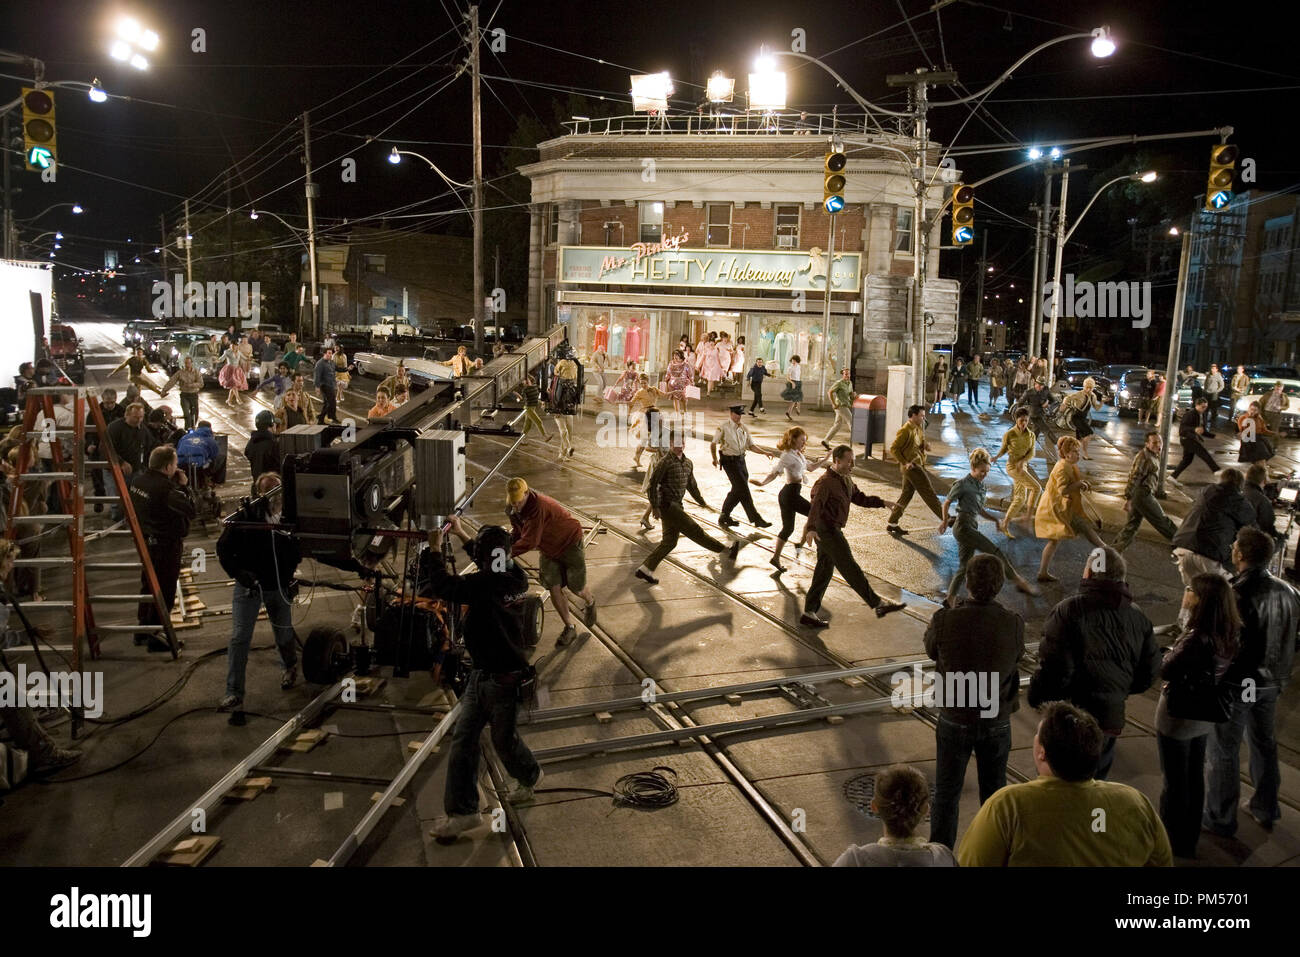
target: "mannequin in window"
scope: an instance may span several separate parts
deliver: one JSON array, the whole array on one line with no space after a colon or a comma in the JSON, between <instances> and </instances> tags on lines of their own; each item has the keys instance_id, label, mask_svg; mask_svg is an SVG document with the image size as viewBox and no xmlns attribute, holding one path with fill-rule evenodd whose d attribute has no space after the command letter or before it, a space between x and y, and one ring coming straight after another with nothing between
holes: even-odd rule
<instances>
[{"instance_id":1,"label":"mannequin in window","mask_svg":"<svg viewBox=\"0 0 1300 957\"><path fill-rule=\"evenodd\" d=\"M610 342L608 353L611 357L617 358L624 356L624 351L626 332L626 328L624 325L615 323L611 328L610 333Z\"/></svg>"},{"instance_id":2,"label":"mannequin in window","mask_svg":"<svg viewBox=\"0 0 1300 957\"><path fill-rule=\"evenodd\" d=\"M785 370L790 361L790 357L796 352L794 335L788 332L783 331L776 334L774 342L775 358L776 364L780 369Z\"/></svg>"},{"instance_id":3,"label":"mannequin in window","mask_svg":"<svg viewBox=\"0 0 1300 957\"><path fill-rule=\"evenodd\" d=\"M640 320L634 320L630 325L627 332L624 359L639 363L641 357L641 349L642 331L640 325Z\"/></svg>"},{"instance_id":4,"label":"mannequin in window","mask_svg":"<svg viewBox=\"0 0 1300 957\"><path fill-rule=\"evenodd\" d=\"M764 359L765 363L770 366L775 365L775 348L774 344L776 335L776 331L772 329L766 329L760 335L756 354L756 358L760 357Z\"/></svg>"},{"instance_id":5,"label":"mannequin in window","mask_svg":"<svg viewBox=\"0 0 1300 957\"><path fill-rule=\"evenodd\" d=\"M609 343L609 336L606 316L602 315L595 321L594 328L593 351L598 352L608 351Z\"/></svg>"}]
</instances>

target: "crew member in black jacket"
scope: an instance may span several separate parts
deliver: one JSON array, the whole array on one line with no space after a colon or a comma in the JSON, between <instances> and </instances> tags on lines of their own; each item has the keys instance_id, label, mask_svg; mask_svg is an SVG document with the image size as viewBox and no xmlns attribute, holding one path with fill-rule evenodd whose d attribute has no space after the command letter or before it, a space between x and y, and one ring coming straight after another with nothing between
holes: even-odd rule
<instances>
[{"instance_id":1,"label":"crew member in black jacket","mask_svg":"<svg viewBox=\"0 0 1300 957\"><path fill-rule=\"evenodd\" d=\"M1250 770L1254 791L1247 805L1248 814L1267 831L1281 815L1279 803L1280 777L1275 726L1278 701L1291 676L1300 624L1300 597L1292 586L1269 573L1268 566L1274 551L1274 540L1256 527L1241 527L1231 551L1236 575L1231 579L1242 621L1241 649L1222 680L1238 688L1229 720L1216 725L1210 741L1208 757L1209 770L1203 826L1214 833L1231 837L1236 833L1240 789L1239 760L1242 738L1249 727Z\"/></svg>"},{"instance_id":2,"label":"crew member in black jacket","mask_svg":"<svg viewBox=\"0 0 1300 957\"><path fill-rule=\"evenodd\" d=\"M511 804L532 800L534 788L542 775L541 768L516 731L520 686L531 669L524 653L520 619L510 607L528 592L528 578L512 557L511 533L498 526L484 526L473 540L464 530L458 518L453 515L446 526L461 540L478 569L470 574L456 575L446 569L442 549L444 529L430 532L426 562L427 582L421 593L454 606L467 606L462 628L466 646L473 663L460 704L460 713L454 730L444 798L445 817L433 828L432 836L447 843L481 823L477 782L483 726L490 725L494 749L517 784L506 797Z\"/></svg>"},{"instance_id":3,"label":"crew member in black jacket","mask_svg":"<svg viewBox=\"0 0 1300 957\"><path fill-rule=\"evenodd\" d=\"M154 448L149 456L149 469L134 478L131 487L131 498L146 542L167 615L171 612L175 599L185 537L195 513L194 505L182 489L186 482L185 474L177 469L176 451L171 445ZM172 650L163 638L155 605L151 600L139 604L138 623L153 630L136 633L136 644L148 643L148 651L163 652ZM150 594L150 586L147 573L142 566L140 594Z\"/></svg>"},{"instance_id":4,"label":"crew member in black jacket","mask_svg":"<svg viewBox=\"0 0 1300 957\"><path fill-rule=\"evenodd\" d=\"M269 410L263 410L256 415L255 423L256 429L251 435L244 452L250 463L250 469L254 479L266 472L278 472L280 467L281 453L279 443L272 430L275 420L275 414Z\"/></svg>"},{"instance_id":5,"label":"crew member in black jacket","mask_svg":"<svg viewBox=\"0 0 1300 957\"><path fill-rule=\"evenodd\" d=\"M1126 562L1114 548L1095 549L1086 562L1079 593L1059 603L1047 617L1038 654L1039 666L1030 683L1027 703L1036 708L1046 701L1065 700L1092 714L1106 735L1099 765L1093 778L1106 781L1113 760L1116 740L1124 728L1126 697L1147 691L1160 671L1161 655L1150 619L1133 603L1126 580Z\"/></svg>"}]
</instances>

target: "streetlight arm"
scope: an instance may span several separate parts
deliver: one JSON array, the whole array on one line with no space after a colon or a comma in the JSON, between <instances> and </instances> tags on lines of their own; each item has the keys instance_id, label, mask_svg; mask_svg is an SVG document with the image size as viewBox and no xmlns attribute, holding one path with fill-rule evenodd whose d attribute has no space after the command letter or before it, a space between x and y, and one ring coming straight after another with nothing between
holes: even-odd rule
<instances>
[{"instance_id":1,"label":"streetlight arm","mask_svg":"<svg viewBox=\"0 0 1300 957\"><path fill-rule=\"evenodd\" d=\"M269 215L276 219L288 228L298 242L307 248L307 244L304 242L299 234L301 231L289 223L277 214L267 210L254 210L253 212L259 217L263 215Z\"/></svg>"},{"instance_id":2,"label":"streetlight arm","mask_svg":"<svg viewBox=\"0 0 1300 957\"><path fill-rule=\"evenodd\" d=\"M984 96L1011 77L1014 71L1039 52L1055 44L1076 39L1089 39L1093 38L1093 33L1075 33L1066 35L1047 41L1032 49L1025 54L995 80L985 88L962 98L944 101L931 101L929 105L935 107L966 104Z\"/></svg>"},{"instance_id":3,"label":"streetlight arm","mask_svg":"<svg viewBox=\"0 0 1300 957\"><path fill-rule=\"evenodd\" d=\"M778 50L773 51L774 55L795 57L817 65L834 78L837 82L860 107L869 112L873 111L894 117L913 118L913 113L904 111L895 111L872 103L856 92L848 82L833 69L821 60L806 54L792 51Z\"/></svg>"},{"instance_id":4,"label":"streetlight arm","mask_svg":"<svg viewBox=\"0 0 1300 957\"><path fill-rule=\"evenodd\" d=\"M473 188L473 184L462 183L453 180L443 173L433 162L423 155L413 151L399 150L394 149L395 155L407 155L414 156L421 159L448 184L454 187L465 188Z\"/></svg>"},{"instance_id":5,"label":"streetlight arm","mask_svg":"<svg viewBox=\"0 0 1300 957\"><path fill-rule=\"evenodd\" d=\"M1112 185L1119 182L1132 179L1132 177L1127 175L1114 178L1106 183L1100 188L1096 192L1089 201L1065 235L1062 243L1067 243L1086 215L1092 206L1104 191Z\"/></svg>"},{"instance_id":6,"label":"streetlight arm","mask_svg":"<svg viewBox=\"0 0 1300 957\"><path fill-rule=\"evenodd\" d=\"M50 206L41 212L24 220L14 220L21 224L29 224L55 209L66 206L73 207L80 204L70 203L57 203Z\"/></svg>"}]
</instances>

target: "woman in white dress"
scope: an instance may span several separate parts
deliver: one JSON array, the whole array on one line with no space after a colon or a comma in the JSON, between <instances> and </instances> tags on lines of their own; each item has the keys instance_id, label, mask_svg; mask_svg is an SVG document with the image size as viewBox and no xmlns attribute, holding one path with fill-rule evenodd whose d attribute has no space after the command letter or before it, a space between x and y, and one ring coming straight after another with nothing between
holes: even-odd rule
<instances>
[{"instance_id":1,"label":"woman in white dress","mask_svg":"<svg viewBox=\"0 0 1300 957\"><path fill-rule=\"evenodd\" d=\"M733 344L728 333L724 332L720 334L718 345L718 356L721 380L730 381L731 367L733 355Z\"/></svg>"},{"instance_id":2,"label":"woman in white dress","mask_svg":"<svg viewBox=\"0 0 1300 957\"><path fill-rule=\"evenodd\" d=\"M775 568L778 575L787 570L780 562L782 552L794 529L795 513L809 515L810 503L801 493L806 474L826 466L831 461L831 453L827 454L814 463L809 464L803 452L807 442L807 435L804 429L796 426L787 430L775 446L781 454L771 471L764 479L751 478L751 483L757 486L766 485L783 472L787 481L778 495L782 524L777 537L775 551L770 562ZM805 524L804 535L796 546L796 560L807 539L807 528Z\"/></svg>"},{"instance_id":3,"label":"woman in white dress","mask_svg":"<svg viewBox=\"0 0 1300 957\"><path fill-rule=\"evenodd\" d=\"M745 364L746 357L745 352L746 340L744 336L738 336L735 345L732 364L730 371L733 382L737 376L744 376L746 371Z\"/></svg>"}]
</instances>

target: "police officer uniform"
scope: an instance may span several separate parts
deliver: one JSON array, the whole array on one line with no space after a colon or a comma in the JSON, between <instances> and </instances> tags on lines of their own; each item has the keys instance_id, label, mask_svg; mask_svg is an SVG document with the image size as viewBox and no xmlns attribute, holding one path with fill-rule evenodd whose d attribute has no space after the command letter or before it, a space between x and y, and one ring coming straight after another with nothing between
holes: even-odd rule
<instances>
[{"instance_id":1,"label":"police officer uniform","mask_svg":"<svg viewBox=\"0 0 1300 957\"><path fill-rule=\"evenodd\" d=\"M161 471L150 468L135 479L131 486L130 493L160 588L164 606L169 615L174 604L185 536L196 513L193 504L183 490ZM139 604L138 621L143 627L160 625L154 603L150 601ZM170 646L156 633L136 633L136 644L148 643L150 651L170 651ZM147 573L142 566L140 594L149 594L150 588Z\"/></svg>"}]
</instances>

